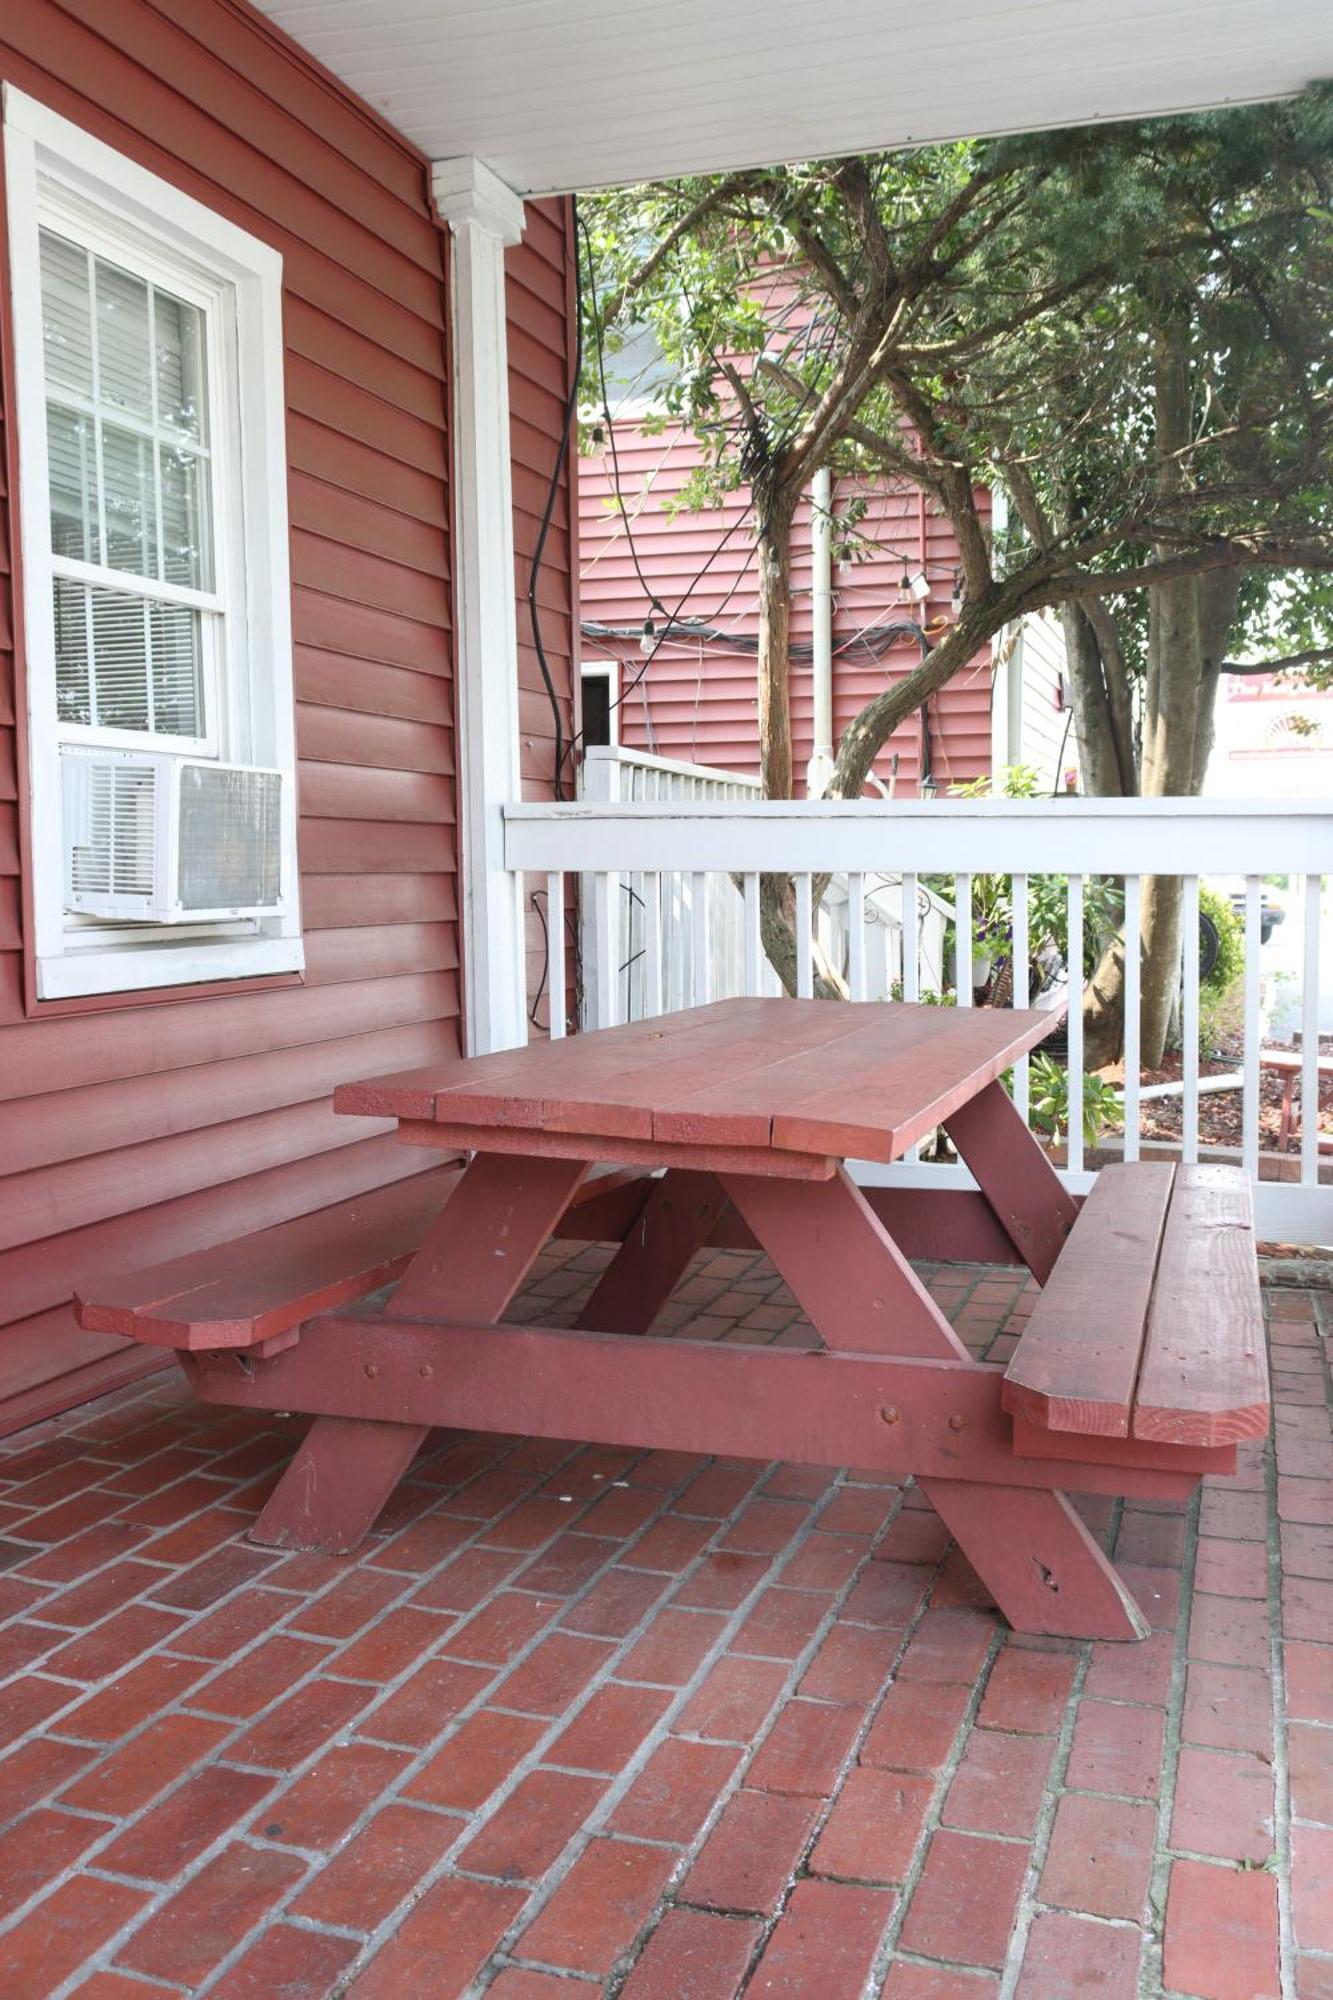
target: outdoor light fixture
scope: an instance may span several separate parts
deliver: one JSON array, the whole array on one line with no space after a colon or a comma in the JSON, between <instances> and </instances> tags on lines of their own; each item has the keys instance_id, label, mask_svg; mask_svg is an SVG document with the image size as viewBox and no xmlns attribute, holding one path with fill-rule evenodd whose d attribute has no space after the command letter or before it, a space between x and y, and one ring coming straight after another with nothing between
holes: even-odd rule
<instances>
[{"instance_id":1,"label":"outdoor light fixture","mask_svg":"<svg viewBox=\"0 0 1333 2000\"><path fill-rule=\"evenodd\" d=\"M649 614L643 626L639 644L641 653L647 657L653 654L658 643L657 632L652 613L657 612L662 613L664 630L669 623L664 607L659 600L653 599Z\"/></svg>"}]
</instances>

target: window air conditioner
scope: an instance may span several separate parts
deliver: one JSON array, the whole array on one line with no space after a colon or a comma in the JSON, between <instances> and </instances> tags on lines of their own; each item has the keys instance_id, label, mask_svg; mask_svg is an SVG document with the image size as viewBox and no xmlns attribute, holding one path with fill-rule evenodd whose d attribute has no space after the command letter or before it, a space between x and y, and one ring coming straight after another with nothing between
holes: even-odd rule
<instances>
[{"instance_id":1,"label":"window air conditioner","mask_svg":"<svg viewBox=\"0 0 1333 2000\"><path fill-rule=\"evenodd\" d=\"M65 907L71 912L118 920L170 924L271 915L282 912L281 826L282 772L158 753L62 747Z\"/></svg>"}]
</instances>

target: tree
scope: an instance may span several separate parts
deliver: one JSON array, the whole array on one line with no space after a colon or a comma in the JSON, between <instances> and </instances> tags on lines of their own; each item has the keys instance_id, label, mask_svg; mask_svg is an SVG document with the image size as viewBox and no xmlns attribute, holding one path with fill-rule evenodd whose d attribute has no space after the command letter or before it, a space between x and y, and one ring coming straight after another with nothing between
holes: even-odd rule
<instances>
[{"instance_id":1,"label":"tree","mask_svg":"<svg viewBox=\"0 0 1333 2000\"><path fill-rule=\"evenodd\" d=\"M667 401L710 448L694 504L745 481L751 490L760 600L758 680L761 768L766 795L791 797L790 671L791 533L798 500L817 468L922 486L952 524L961 554L962 602L955 621L916 671L872 700L843 732L829 795L856 798L886 737L1010 622L1042 607L1058 607L1069 643L1082 767L1090 790L1120 794L1197 791L1207 759L1218 676L1232 639L1283 621L1306 640L1325 631L1333 562L1333 237L1329 188L1333 100L1322 90L1286 105L1027 138L977 142L632 189L584 203L591 357L632 317L649 321L676 374ZM1159 879L1145 896L1144 1055L1153 1062L1165 1033L1179 948L1179 887ZM764 946L789 986L795 960L790 884L775 876L763 884ZM1087 1011L1093 1052L1113 1053L1123 969L1112 952L1094 980ZM999 539L984 530L975 494L986 483L1008 489L1015 526Z\"/></svg>"}]
</instances>

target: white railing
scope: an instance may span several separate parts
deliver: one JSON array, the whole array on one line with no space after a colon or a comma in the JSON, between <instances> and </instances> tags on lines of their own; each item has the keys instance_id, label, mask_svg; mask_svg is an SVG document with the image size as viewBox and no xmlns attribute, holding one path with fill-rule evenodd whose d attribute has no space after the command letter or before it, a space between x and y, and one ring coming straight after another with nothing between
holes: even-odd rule
<instances>
[{"instance_id":1,"label":"white railing","mask_svg":"<svg viewBox=\"0 0 1333 2000\"><path fill-rule=\"evenodd\" d=\"M588 1029L689 1007L702 986L716 998L781 991L780 982L765 963L754 980L746 963L741 909L735 894L696 897L693 875L669 871L621 871L614 885L600 871L583 875L580 885L581 1026ZM589 748L581 769L580 792L585 803L750 805L762 796L757 778L614 746Z\"/></svg>"},{"instance_id":2,"label":"white railing","mask_svg":"<svg viewBox=\"0 0 1333 2000\"><path fill-rule=\"evenodd\" d=\"M1333 813L1301 801L948 800L785 803L723 795L690 802L636 798L511 806L506 812L506 866L548 876L549 907L561 908L566 873L581 876L585 932L584 979L596 988L585 1018L600 1025L719 998L713 925L730 925L727 965L740 967L730 991L756 993L775 990L759 937L759 873L788 873L795 881L798 992L814 991L815 959L812 882L819 875L846 878L845 968L852 997L872 997L866 890L877 875L896 881L909 921L895 989L911 1001L926 992L922 911L941 924L948 910L970 911L1001 877L1005 935L960 924L950 979L959 1005L971 1005L984 954L1009 957L1012 1005L1028 1005L1034 911L1049 906L1052 875L1067 876L1063 894L1067 960L1080 964L1090 890L1121 889L1127 949L1123 1131L1114 1142L1130 1160L1142 1152L1138 1004L1143 881L1168 870L1183 879L1183 936L1197 939L1200 879L1236 885L1243 907L1244 971L1240 994L1241 1160L1257 1181L1260 1231L1270 1239L1333 1243L1333 1187L1321 1181L1317 1117L1319 1032L1333 1030L1333 924L1322 920L1325 878L1333 877ZM1266 1033L1300 1040L1300 1153L1260 1177L1260 1059ZM1186 950L1179 987L1183 1159L1200 1157L1200 983L1197 951ZM1267 877L1287 880L1279 962L1261 943ZM1068 1016L1068 1101L1081 1105L1085 1070L1081 1011ZM1082 1119L1072 1115L1065 1138L1065 1178L1079 1192L1088 1186ZM963 1168L911 1163L866 1174L966 1185ZM551 952L552 1019L564 991L563 966ZM1028 1110L1029 1064L1015 1066L1015 1099Z\"/></svg>"},{"instance_id":3,"label":"white railing","mask_svg":"<svg viewBox=\"0 0 1333 2000\"><path fill-rule=\"evenodd\" d=\"M690 1007L700 991L715 999L782 992L777 975L762 955L757 970L747 949L744 901L736 882L724 874L698 887L693 870L619 870L614 885L601 870L580 878L581 1027L589 1029ZM902 989L905 973L903 944L905 888L900 872L878 872L861 877L861 921L853 944L848 877L839 873L831 879L819 915L819 943L829 962L849 975L852 952L858 952L864 997L885 999ZM579 792L584 803L752 805L761 801L760 783L753 777L613 746L592 748L585 755ZM945 936L952 909L920 884L914 892L920 991L937 995L945 984Z\"/></svg>"}]
</instances>

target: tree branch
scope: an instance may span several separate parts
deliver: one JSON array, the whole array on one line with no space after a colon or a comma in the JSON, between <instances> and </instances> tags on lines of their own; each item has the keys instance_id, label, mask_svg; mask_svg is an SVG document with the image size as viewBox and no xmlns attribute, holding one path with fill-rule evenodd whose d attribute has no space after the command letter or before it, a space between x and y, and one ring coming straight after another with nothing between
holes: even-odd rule
<instances>
[{"instance_id":1,"label":"tree branch","mask_svg":"<svg viewBox=\"0 0 1333 2000\"><path fill-rule=\"evenodd\" d=\"M735 194L761 183L764 177L748 170L730 175L706 192L678 218L639 267L622 285L602 309L600 317L604 328L613 325L627 304L650 282L680 242L695 231L706 219Z\"/></svg>"},{"instance_id":2,"label":"tree branch","mask_svg":"<svg viewBox=\"0 0 1333 2000\"><path fill-rule=\"evenodd\" d=\"M1333 646L1298 652L1275 660L1258 663L1231 661L1222 661L1220 673L1233 676L1254 676L1295 671L1310 667L1333 666Z\"/></svg>"}]
</instances>

